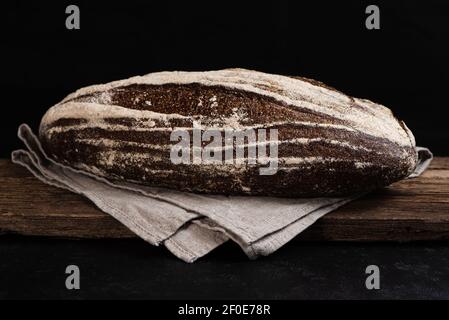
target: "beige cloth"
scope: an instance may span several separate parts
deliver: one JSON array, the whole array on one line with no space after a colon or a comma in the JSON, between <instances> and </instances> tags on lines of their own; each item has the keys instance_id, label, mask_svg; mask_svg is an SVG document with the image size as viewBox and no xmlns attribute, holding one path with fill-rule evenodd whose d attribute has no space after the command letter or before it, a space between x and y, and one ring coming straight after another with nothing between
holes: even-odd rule
<instances>
[{"instance_id":1,"label":"beige cloth","mask_svg":"<svg viewBox=\"0 0 449 320\"><path fill-rule=\"evenodd\" d=\"M271 254L304 230L325 214L356 198L358 196L343 198L320 198L300 199L265 197L203 195L125 183L113 183L103 178L62 165L49 158L43 150L37 138L25 123L19 127L18 136L26 145L27 150L17 150L12 153L12 161L25 167L43 182L61 188L80 194L91 200L96 206L119 221L144 240L154 245L164 244L175 256L187 262L192 262L208 253L229 239L236 241L250 258ZM415 175L419 175L428 166L433 156L426 148L419 148L420 160Z\"/></svg>"}]
</instances>

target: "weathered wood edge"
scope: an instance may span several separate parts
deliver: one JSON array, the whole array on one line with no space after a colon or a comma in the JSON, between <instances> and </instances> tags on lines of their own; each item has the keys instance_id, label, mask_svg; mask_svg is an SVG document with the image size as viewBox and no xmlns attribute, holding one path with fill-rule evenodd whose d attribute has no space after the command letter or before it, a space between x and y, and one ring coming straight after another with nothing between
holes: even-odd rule
<instances>
[{"instance_id":1,"label":"weathered wood edge","mask_svg":"<svg viewBox=\"0 0 449 320\"><path fill-rule=\"evenodd\" d=\"M325 216L295 239L299 240L362 241L394 241L449 240L449 158L435 158L430 168L423 176L416 179L403 181L353 202ZM136 236L112 217L102 212L87 200L78 195L43 184L24 169L5 159L0 159L0 234L13 234L70 238L135 238Z\"/></svg>"}]
</instances>

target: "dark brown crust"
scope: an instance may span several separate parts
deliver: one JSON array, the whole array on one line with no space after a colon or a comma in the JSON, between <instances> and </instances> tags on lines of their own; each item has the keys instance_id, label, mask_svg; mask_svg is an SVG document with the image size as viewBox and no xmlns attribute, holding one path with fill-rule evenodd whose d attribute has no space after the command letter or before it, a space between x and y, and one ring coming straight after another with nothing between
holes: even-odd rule
<instances>
[{"instance_id":1,"label":"dark brown crust","mask_svg":"<svg viewBox=\"0 0 449 320\"><path fill-rule=\"evenodd\" d=\"M290 106L268 97L218 86L203 86L198 84L182 85L139 85L116 88L110 91L112 100L107 102L130 109L145 110L168 114L175 113L195 118L201 116L204 124L219 122L233 113L236 108L248 116L241 121L242 125L261 125L265 128L277 128L280 141L298 138L323 138L346 142L355 148L318 141L312 141L307 144L284 143L279 146L279 157L321 157L325 159L341 159L337 161L326 161L298 166L278 164L284 167L290 167L288 171L280 170L274 175L268 176L259 175L259 166L248 166L240 170L229 170L219 165L175 165L170 162L169 149L164 151L133 145L119 144L124 141L160 145L170 145L170 131L137 131L141 122L131 118L104 118L105 123L118 124L129 128L122 130L111 131L99 128L76 128L49 136L45 133L52 128L83 124L83 119L61 119L49 124L41 134L44 149L59 161L67 165L82 169L86 166L93 166L105 172L106 177L113 180L126 180L153 186L164 187L186 191L227 194L246 194L290 197L307 196L342 196L371 190L404 178L410 172L410 164L407 159L414 156L414 149L400 146L389 140L371 136L363 132L301 125L293 122L306 122L349 126L343 121L321 113ZM114 150L129 155L141 155L158 156L163 159L155 161L143 160L137 157L125 164L118 162L110 166L103 165L100 152ZM156 127L192 127L190 119L171 119L167 121L156 121ZM102 103L100 92L71 99L75 102L89 101L94 98L97 103ZM100 143L105 139L116 141L120 146L113 147ZM78 139L93 139L100 142L95 145L84 143ZM367 162L372 165L365 167L356 164ZM285 124L272 126L271 122L284 122ZM156 174L150 170L164 170ZM198 107L198 98L202 101L202 105ZM150 99L151 105L145 104Z\"/></svg>"},{"instance_id":2,"label":"dark brown crust","mask_svg":"<svg viewBox=\"0 0 449 320\"><path fill-rule=\"evenodd\" d=\"M178 113L185 116L201 116L213 119L218 119L230 116L235 105L242 111L247 112L249 117L247 121L241 123L247 125L286 120L297 120L324 123L347 124L343 121L333 118L328 115L302 108L291 106L269 97L245 91L229 89L221 86L204 86L196 83L181 85L172 84L158 85L135 84L116 88L110 91L113 95L111 104L118 105L127 108L139 110L145 110L168 114L173 113ZM95 98L98 103L102 103L101 98L101 91L72 99L67 101L79 102L88 101ZM210 101L214 96L218 99L214 108L214 101ZM202 100L203 104L198 107L198 99ZM151 106L144 102L151 99Z\"/></svg>"}]
</instances>

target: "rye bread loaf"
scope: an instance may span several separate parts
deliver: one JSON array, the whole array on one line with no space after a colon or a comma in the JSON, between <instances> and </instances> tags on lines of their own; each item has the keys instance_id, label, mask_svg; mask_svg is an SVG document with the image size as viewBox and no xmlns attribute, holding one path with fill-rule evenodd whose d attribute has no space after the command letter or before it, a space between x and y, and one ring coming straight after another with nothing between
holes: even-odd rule
<instances>
[{"instance_id":1,"label":"rye bread loaf","mask_svg":"<svg viewBox=\"0 0 449 320\"><path fill-rule=\"evenodd\" d=\"M363 192L388 185L409 175L416 166L417 160L414 137L403 122L397 120L388 108L364 99L353 98L314 80L276 75L241 69L228 69L208 72L160 72L80 89L47 111L41 122L39 133L43 147L49 155L62 164L113 180L124 180L141 184L193 192L279 196L290 197L338 196ZM180 128L192 131L193 122L201 120L201 130L213 128L219 130L278 129L278 168L274 175L261 175L259 169L262 164L252 165L245 162L204 164L205 163L175 164L170 160L170 149L174 142L169 140L171 132Z\"/></svg>"}]
</instances>

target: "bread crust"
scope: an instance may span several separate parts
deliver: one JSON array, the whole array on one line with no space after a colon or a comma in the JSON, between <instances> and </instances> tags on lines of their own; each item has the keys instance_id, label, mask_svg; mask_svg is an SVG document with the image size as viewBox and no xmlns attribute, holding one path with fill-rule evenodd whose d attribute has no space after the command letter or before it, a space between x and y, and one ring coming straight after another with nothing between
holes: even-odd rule
<instances>
[{"instance_id":1,"label":"bread crust","mask_svg":"<svg viewBox=\"0 0 449 320\"><path fill-rule=\"evenodd\" d=\"M81 89L48 110L41 122L39 133L44 148L49 155L63 164L113 180L124 180L141 184L192 192L293 197L341 196L367 191L388 185L409 175L416 166L417 158L414 137L403 122L398 121L388 108L364 99L350 97L317 81L302 78L281 76L240 69L228 69L208 72L161 72ZM215 129L219 130L278 129L278 171L272 175L259 175L259 168L263 165L235 164L174 164L170 159L171 131L181 128L191 130L195 121L201 121L202 130Z\"/></svg>"}]
</instances>

